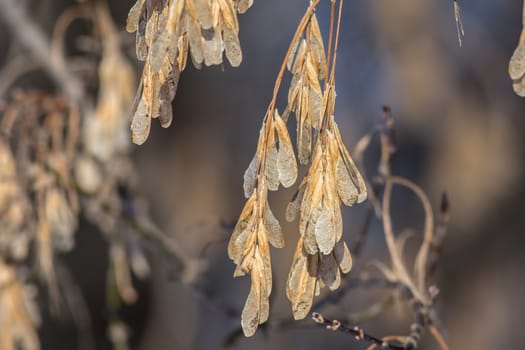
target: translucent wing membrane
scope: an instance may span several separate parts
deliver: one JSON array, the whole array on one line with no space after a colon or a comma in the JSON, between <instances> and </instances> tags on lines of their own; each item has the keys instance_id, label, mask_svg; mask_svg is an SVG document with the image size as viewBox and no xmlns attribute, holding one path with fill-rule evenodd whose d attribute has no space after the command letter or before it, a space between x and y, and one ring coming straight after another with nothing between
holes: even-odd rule
<instances>
[{"instance_id":1,"label":"translucent wing membrane","mask_svg":"<svg viewBox=\"0 0 525 350\"><path fill-rule=\"evenodd\" d=\"M172 118L171 102L175 96L180 74L185 68L188 54L196 68L222 64L224 54L232 66L239 66L242 60L242 53L238 37L239 29L237 13L243 13L252 5L253 1L215 0L138 0L129 12L126 28L129 32L136 32L136 47L137 57L145 62L141 80L142 87L137 94L137 101L131 125L132 139L134 143L141 144L145 142L149 134L151 118L160 118L161 126L165 128L171 124Z\"/></svg>"}]
</instances>

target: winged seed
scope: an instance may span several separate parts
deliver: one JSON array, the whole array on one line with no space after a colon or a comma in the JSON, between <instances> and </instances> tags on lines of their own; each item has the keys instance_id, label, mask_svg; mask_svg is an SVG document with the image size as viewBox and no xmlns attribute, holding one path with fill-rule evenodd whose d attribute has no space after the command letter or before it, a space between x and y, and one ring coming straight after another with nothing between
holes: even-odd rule
<instances>
[{"instance_id":1,"label":"winged seed","mask_svg":"<svg viewBox=\"0 0 525 350\"><path fill-rule=\"evenodd\" d=\"M338 288L341 282L341 278L338 265L337 265L335 260L332 254L328 255L321 255L320 258L319 274L318 278L332 291Z\"/></svg>"},{"instance_id":2,"label":"winged seed","mask_svg":"<svg viewBox=\"0 0 525 350\"><path fill-rule=\"evenodd\" d=\"M275 217L269 206L268 202L266 202L266 205L264 217L264 223L266 230L268 234L268 239L271 244L276 248L280 248L284 247L284 240L282 232L281 227L278 221Z\"/></svg>"},{"instance_id":3,"label":"winged seed","mask_svg":"<svg viewBox=\"0 0 525 350\"><path fill-rule=\"evenodd\" d=\"M509 67L509 74L512 80L517 80L521 78L525 75L525 43L520 43L514 52L510 60Z\"/></svg>"},{"instance_id":4,"label":"winged seed","mask_svg":"<svg viewBox=\"0 0 525 350\"><path fill-rule=\"evenodd\" d=\"M279 143L279 147L277 159L277 166L279 174L279 179L282 185L286 188L290 187L295 183L297 176L297 165L291 141L286 126L280 116L276 113L275 122Z\"/></svg>"},{"instance_id":5,"label":"winged seed","mask_svg":"<svg viewBox=\"0 0 525 350\"><path fill-rule=\"evenodd\" d=\"M336 260L342 273L347 273L351 270L352 266L352 260L350 252L346 244L343 240L339 240L341 241L337 242L334 248L334 252L333 253Z\"/></svg>"}]
</instances>

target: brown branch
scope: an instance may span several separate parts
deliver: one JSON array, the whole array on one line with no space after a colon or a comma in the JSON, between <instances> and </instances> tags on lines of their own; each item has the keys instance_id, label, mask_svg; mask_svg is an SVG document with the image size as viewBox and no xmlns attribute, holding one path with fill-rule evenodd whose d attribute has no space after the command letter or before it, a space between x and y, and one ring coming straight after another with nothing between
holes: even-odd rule
<instances>
[{"instance_id":1,"label":"brown branch","mask_svg":"<svg viewBox=\"0 0 525 350\"><path fill-rule=\"evenodd\" d=\"M63 56L57 54L52 51L50 41L44 34L40 28L27 15L17 1L13 0L0 0L0 17L9 28L11 32L18 40L43 67L60 88L71 100L75 104L81 102L84 94L84 87L80 80L73 74L69 70Z\"/></svg>"},{"instance_id":2,"label":"brown branch","mask_svg":"<svg viewBox=\"0 0 525 350\"><path fill-rule=\"evenodd\" d=\"M277 77L275 83L273 92L272 99L269 106L268 111L273 111L282 79L285 71L288 60L298 39L303 32L311 16L315 10L316 6L319 4L320 0L313 0L306 11L297 27L296 31L291 41L282 63ZM269 116L273 118L273 115Z\"/></svg>"},{"instance_id":3,"label":"brown branch","mask_svg":"<svg viewBox=\"0 0 525 350\"><path fill-rule=\"evenodd\" d=\"M347 333L353 335L356 340L363 341L379 346L383 349L396 350L410 350L414 348L410 345L394 344L366 333L363 329L356 326L352 327L347 326L337 320L331 320L324 317L319 313L314 312L312 315L312 319L317 323L325 326L327 330L336 331Z\"/></svg>"},{"instance_id":4,"label":"brown branch","mask_svg":"<svg viewBox=\"0 0 525 350\"><path fill-rule=\"evenodd\" d=\"M434 273L441 257L444 240L447 233L448 227L450 207L449 201L446 191L442 195L439 216L436 225L434 237L430 249L428 267L428 275L432 276Z\"/></svg>"}]
</instances>

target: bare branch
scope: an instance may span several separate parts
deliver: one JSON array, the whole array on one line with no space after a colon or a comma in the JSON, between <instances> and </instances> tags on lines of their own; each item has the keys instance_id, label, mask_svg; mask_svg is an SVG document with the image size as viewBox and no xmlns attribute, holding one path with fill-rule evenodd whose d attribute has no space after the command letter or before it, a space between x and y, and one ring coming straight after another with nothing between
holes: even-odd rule
<instances>
[{"instance_id":1,"label":"bare branch","mask_svg":"<svg viewBox=\"0 0 525 350\"><path fill-rule=\"evenodd\" d=\"M84 87L80 80L68 70L64 57L52 51L49 39L45 37L42 31L26 14L21 6L14 0L0 0L0 17L10 29L12 33L31 54L44 68L65 94L75 103L81 102L84 91Z\"/></svg>"}]
</instances>

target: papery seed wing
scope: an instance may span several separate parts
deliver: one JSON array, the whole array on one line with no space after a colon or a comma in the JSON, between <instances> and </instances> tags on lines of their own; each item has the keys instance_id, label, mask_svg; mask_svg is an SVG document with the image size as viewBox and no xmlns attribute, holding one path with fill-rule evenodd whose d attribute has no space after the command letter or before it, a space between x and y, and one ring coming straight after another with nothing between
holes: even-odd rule
<instances>
[{"instance_id":1,"label":"papery seed wing","mask_svg":"<svg viewBox=\"0 0 525 350\"><path fill-rule=\"evenodd\" d=\"M210 0L193 0L194 4L194 7L196 15L203 29L208 29L212 27L211 2Z\"/></svg>"},{"instance_id":2,"label":"papery seed wing","mask_svg":"<svg viewBox=\"0 0 525 350\"><path fill-rule=\"evenodd\" d=\"M260 275L257 270L253 269L251 273L251 288L241 315L241 323L244 334L248 337L253 335L257 329L259 323L261 291L260 289L261 281Z\"/></svg>"},{"instance_id":3,"label":"papery seed wing","mask_svg":"<svg viewBox=\"0 0 525 350\"><path fill-rule=\"evenodd\" d=\"M517 80L521 78L525 75L525 42L519 44L515 50L510 60L509 67L509 74L512 80Z\"/></svg>"},{"instance_id":4,"label":"papery seed wing","mask_svg":"<svg viewBox=\"0 0 525 350\"><path fill-rule=\"evenodd\" d=\"M170 126L172 122L172 103L171 105L172 98L170 89L170 81L167 80L160 88L160 119L161 125L164 129Z\"/></svg>"},{"instance_id":5,"label":"papery seed wing","mask_svg":"<svg viewBox=\"0 0 525 350\"><path fill-rule=\"evenodd\" d=\"M270 256L268 240L266 236L266 231L263 222L259 220L257 230L257 241L254 255L256 264L260 264L256 268L260 270L261 281L265 286L265 292L261 295L266 298L270 296L272 285L272 276Z\"/></svg>"},{"instance_id":6,"label":"papery seed wing","mask_svg":"<svg viewBox=\"0 0 525 350\"><path fill-rule=\"evenodd\" d=\"M204 52L203 41L201 33L201 29L198 21L187 14L185 16L186 29L188 34L190 52L194 65L199 69L204 60Z\"/></svg>"},{"instance_id":7,"label":"papery seed wing","mask_svg":"<svg viewBox=\"0 0 525 350\"><path fill-rule=\"evenodd\" d=\"M288 222L291 222L295 220L300 209L304 194L305 189L306 187L307 179L302 183L290 202L287 206L285 215Z\"/></svg>"},{"instance_id":8,"label":"papery seed wing","mask_svg":"<svg viewBox=\"0 0 525 350\"><path fill-rule=\"evenodd\" d=\"M245 275L252 270L255 263L254 253L256 248L255 240L249 242L246 246L247 248L245 254L238 263L233 275L234 278L240 277ZM249 237L256 237L253 235Z\"/></svg>"},{"instance_id":9,"label":"papery seed wing","mask_svg":"<svg viewBox=\"0 0 525 350\"><path fill-rule=\"evenodd\" d=\"M287 69L292 72L292 68L295 60L295 57L297 53L297 51L302 40L296 40L288 58L287 63Z\"/></svg>"},{"instance_id":10,"label":"papery seed wing","mask_svg":"<svg viewBox=\"0 0 525 350\"><path fill-rule=\"evenodd\" d=\"M132 142L138 145L143 144L146 140L149 134L150 130L151 120L148 114L147 107L144 99L142 98L139 103L136 110L131 123Z\"/></svg>"},{"instance_id":11,"label":"papery seed wing","mask_svg":"<svg viewBox=\"0 0 525 350\"><path fill-rule=\"evenodd\" d=\"M145 0L137 0L136 2L130 10L127 18L126 25L126 31L130 33L136 32L138 30L139 20L144 6Z\"/></svg>"},{"instance_id":12,"label":"papery seed wing","mask_svg":"<svg viewBox=\"0 0 525 350\"><path fill-rule=\"evenodd\" d=\"M259 169L259 164L260 162L257 153L252 159L249 165L244 174L244 186L243 184L245 198L248 198L253 192L256 186L257 181L257 177Z\"/></svg>"},{"instance_id":13,"label":"papery seed wing","mask_svg":"<svg viewBox=\"0 0 525 350\"><path fill-rule=\"evenodd\" d=\"M233 67L237 67L241 65L242 59L242 52L237 32L233 28L227 27L223 27L223 38L226 56L228 60Z\"/></svg>"},{"instance_id":14,"label":"papery seed wing","mask_svg":"<svg viewBox=\"0 0 525 350\"><path fill-rule=\"evenodd\" d=\"M247 201L240 215L229 242L228 247L228 255L237 265L245 253L247 245L248 247L250 245L245 242L250 242L256 238L254 233L256 216L254 212L256 200L255 192Z\"/></svg>"},{"instance_id":15,"label":"papery seed wing","mask_svg":"<svg viewBox=\"0 0 525 350\"><path fill-rule=\"evenodd\" d=\"M335 245L333 254L336 260L342 273L347 273L351 270L352 266L352 260L350 252L346 244L343 240L341 240Z\"/></svg>"},{"instance_id":16,"label":"papery seed wing","mask_svg":"<svg viewBox=\"0 0 525 350\"><path fill-rule=\"evenodd\" d=\"M350 177L348 170L342 158L338 160L336 167L337 183L337 191L340 198L343 203L348 206L352 205L357 201L358 197L358 191Z\"/></svg>"},{"instance_id":17,"label":"papery seed wing","mask_svg":"<svg viewBox=\"0 0 525 350\"><path fill-rule=\"evenodd\" d=\"M302 235L304 234L307 222L311 221L311 217L313 210L321 203L323 192L322 194L323 181L322 176L316 175L315 168L315 163L313 162L310 169L309 173L311 172L313 174L308 176L309 182L305 190L305 194L301 203L301 212L299 224L299 229Z\"/></svg>"},{"instance_id":18,"label":"papery seed wing","mask_svg":"<svg viewBox=\"0 0 525 350\"><path fill-rule=\"evenodd\" d=\"M243 13L244 13L252 6L253 2L253 0L239 0L237 6L238 12L242 14Z\"/></svg>"},{"instance_id":19,"label":"papery seed wing","mask_svg":"<svg viewBox=\"0 0 525 350\"><path fill-rule=\"evenodd\" d=\"M266 229L268 236L268 241L276 248L280 248L284 247L284 240L281 227L278 221L275 217L269 206L268 202L266 202L266 206L264 214L264 225Z\"/></svg>"},{"instance_id":20,"label":"papery seed wing","mask_svg":"<svg viewBox=\"0 0 525 350\"><path fill-rule=\"evenodd\" d=\"M297 125L297 140L298 156L299 160L302 165L306 165L310 161L312 145L312 121L309 115L309 102L308 87L303 86L299 95L300 98L299 103L299 109L296 113Z\"/></svg>"},{"instance_id":21,"label":"papery seed wing","mask_svg":"<svg viewBox=\"0 0 525 350\"><path fill-rule=\"evenodd\" d=\"M311 308L313 297L315 290L317 270L317 256L308 256L303 249L303 241L301 237L297 244L292 265L288 276L286 292L288 298L292 303L292 310L295 319L301 319L305 317Z\"/></svg>"},{"instance_id":22,"label":"papery seed wing","mask_svg":"<svg viewBox=\"0 0 525 350\"><path fill-rule=\"evenodd\" d=\"M320 263L319 268L318 277L325 285L329 287L330 290L336 290L340 286L341 278L338 266L332 254L328 255L320 255Z\"/></svg>"},{"instance_id":23,"label":"papery seed wing","mask_svg":"<svg viewBox=\"0 0 525 350\"><path fill-rule=\"evenodd\" d=\"M169 45L169 43L172 39L172 32L167 29L169 18L169 9L167 5L158 14L155 33L153 34L151 42L149 42L150 48L150 66L154 72L160 71L162 67L162 64L167 57L166 55Z\"/></svg>"},{"instance_id":24,"label":"papery seed wing","mask_svg":"<svg viewBox=\"0 0 525 350\"><path fill-rule=\"evenodd\" d=\"M326 206L320 206L318 210L316 221L312 223L315 225L315 235L316 239L320 252L326 255L332 252L336 239L336 235L334 226L331 220L331 212L334 208ZM335 210L340 210L337 207Z\"/></svg>"},{"instance_id":25,"label":"papery seed wing","mask_svg":"<svg viewBox=\"0 0 525 350\"><path fill-rule=\"evenodd\" d=\"M297 98L302 87L303 81L303 75L299 73L293 75L288 93L288 104L287 108L291 111L295 111L296 110ZM284 114L283 117L284 119Z\"/></svg>"},{"instance_id":26,"label":"papery seed wing","mask_svg":"<svg viewBox=\"0 0 525 350\"><path fill-rule=\"evenodd\" d=\"M307 44L305 39L301 39L296 51L293 62L288 69L295 75L296 74L300 74L303 69L304 65L305 58L307 54L308 50L307 49Z\"/></svg>"},{"instance_id":27,"label":"papery seed wing","mask_svg":"<svg viewBox=\"0 0 525 350\"><path fill-rule=\"evenodd\" d=\"M269 314L269 297L271 292L272 284L272 279L269 252L256 251L256 269L259 273L260 283L260 289L259 322L260 324L266 322L268 318ZM257 248L262 247L258 246Z\"/></svg>"},{"instance_id":28,"label":"papery seed wing","mask_svg":"<svg viewBox=\"0 0 525 350\"><path fill-rule=\"evenodd\" d=\"M333 130L335 136L337 141L339 150L350 179L355 188L357 192L357 203L361 203L366 199L367 195L367 191L365 183L359 171L355 165L345 146L342 141L336 122L332 120ZM341 198L344 202L343 198Z\"/></svg>"},{"instance_id":29,"label":"papery seed wing","mask_svg":"<svg viewBox=\"0 0 525 350\"><path fill-rule=\"evenodd\" d=\"M276 141L274 128L268 135L266 154L265 165L265 174L269 190L274 191L278 190L279 182L278 157L278 151Z\"/></svg>"},{"instance_id":30,"label":"papery seed wing","mask_svg":"<svg viewBox=\"0 0 525 350\"><path fill-rule=\"evenodd\" d=\"M209 29L212 35L211 39L203 40L204 58L204 62L206 66L217 65L222 63L223 50L223 46L220 28L214 29Z\"/></svg>"},{"instance_id":31,"label":"papery seed wing","mask_svg":"<svg viewBox=\"0 0 525 350\"><path fill-rule=\"evenodd\" d=\"M178 42L177 45L178 49L177 56L177 66L180 72L184 70L186 66L187 62L188 53L189 47L189 42L188 37L186 32L184 35L180 37Z\"/></svg>"},{"instance_id":32,"label":"papery seed wing","mask_svg":"<svg viewBox=\"0 0 525 350\"><path fill-rule=\"evenodd\" d=\"M279 146L277 164L279 175L279 179L282 185L287 188L293 185L297 178L297 165L293 149L286 125L276 110L275 117L275 125L279 142Z\"/></svg>"},{"instance_id":33,"label":"papery seed wing","mask_svg":"<svg viewBox=\"0 0 525 350\"><path fill-rule=\"evenodd\" d=\"M238 23L237 16L234 8L234 4L233 1L229 0L219 0L220 5L220 9L222 17L224 23L224 27L228 27L238 31L239 26Z\"/></svg>"},{"instance_id":34,"label":"papery seed wing","mask_svg":"<svg viewBox=\"0 0 525 350\"><path fill-rule=\"evenodd\" d=\"M292 301L295 299L298 291L298 287L300 284L301 275L303 270L307 271L306 270L306 265L307 261L306 257L303 253L303 237L299 237L292 262L291 268L289 272L286 284L286 293L289 300Z\"/></svg>"},{"instance_id":35,"label":"papery seed wing","mask_svg":"<svg viewBox=\"0 0 525 350\"><path fill-rule=\"evenodd\" d=\"M521 79L520 80L513 83L513 89L518 96L525 97L525 77Z\"/></svg>"},{"instance_id":36,"label":"papery seed wing","mask_svg":"<svg viewBox=\"0 0 525 350\"><path fill-rule=\"evenodd\" d=\"M314 13L311 18L308 26L309 36L310 42L309 43L311 50L313 56L316 63L318 74L318 79L322 80L326 78L326 61L325 50L323 44L323 40L317 19Z\"/></svg>"}]
</instances>

